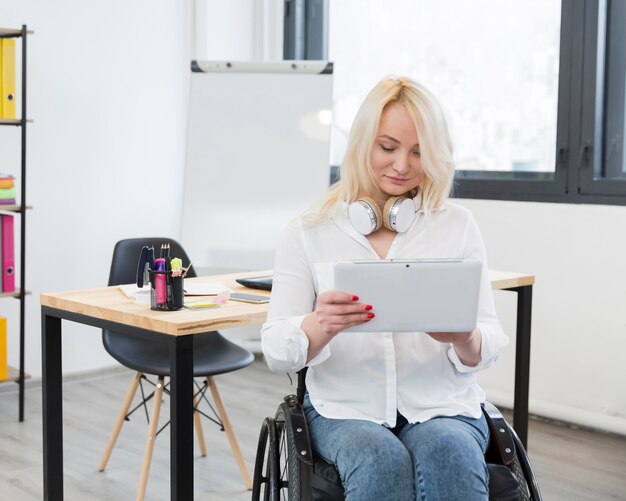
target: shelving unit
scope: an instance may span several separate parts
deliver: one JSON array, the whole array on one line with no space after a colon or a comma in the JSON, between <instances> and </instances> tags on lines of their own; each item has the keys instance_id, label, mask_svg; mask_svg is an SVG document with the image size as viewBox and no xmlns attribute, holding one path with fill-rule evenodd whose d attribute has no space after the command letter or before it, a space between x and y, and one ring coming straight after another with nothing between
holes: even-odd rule
<instances>
[{"instance_id":1,"label":"shelving unit","mask_svg":"<svg viewBox=\"0 0 626 501\"><path fill-rule=\"evenodd\" d=\"M25 333L25 296L30 294L25 288L25 273L26 269L25 250L26 218L26 210L33 208L26 205L26 134L27 124L32 121L27 119L27 74L26 70L27 54L27 35L33 34L24 24L21 29L8 29L0 28L0 38L20 38L22 43L21 58L21 118L15 119L0 118L0 126L16 126L21 128L21 191L19 204L13 205L0 206L0 210L13 212L21 216L20 231L20 281L19 286L14 292L6 293L0 293L0 299L11 297L18 299L20 303L19 338L19 368L9 367L9 379L0 382L11 381L17 382L19 386L19 421L24 421L24 382L27 376L24 371Z\"/></svg>"}]
</instances>

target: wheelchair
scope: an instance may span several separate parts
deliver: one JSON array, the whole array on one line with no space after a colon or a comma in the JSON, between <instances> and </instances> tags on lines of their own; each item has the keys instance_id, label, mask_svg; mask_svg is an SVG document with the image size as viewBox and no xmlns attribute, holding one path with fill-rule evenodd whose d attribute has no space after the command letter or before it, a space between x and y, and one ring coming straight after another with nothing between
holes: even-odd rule
<instances>
[{"instance_id":1,"label":"wheelchair","mask_svg":"<svg viewBox=\"0 0 626 501\"><path fill-rule=\"evenodd\" d=\"M261 428L256 455L253 482L252 501L277 501L281 500L296 501L344 501L344 490L337 470L312 451L303 405L305 390L306 368L298 372L297 395L287 395L279 406L274 417L265 417ZM515 432L495 406L486 401L483 409L490 431L490 444L485 456L489 472L489 501L542 501L538 484L525 450Z\"/></svg>"}]
</instances>

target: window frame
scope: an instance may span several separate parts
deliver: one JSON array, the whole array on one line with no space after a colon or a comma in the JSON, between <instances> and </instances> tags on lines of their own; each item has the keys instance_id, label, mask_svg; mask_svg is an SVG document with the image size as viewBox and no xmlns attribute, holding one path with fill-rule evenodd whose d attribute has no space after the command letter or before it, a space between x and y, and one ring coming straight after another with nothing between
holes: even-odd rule
<instances>
[{"instance_id":1,"label":"window frame","mask_svg":"<svg viewBox=\"0 0 626 501\"><path fill-rule=\"evenodd\" d=\"M579 183L581 194L587 194L613 196L626 195L626 178L596 178L602 171L603 164L604 138L604 115L605 97L607 84L605 59L606 55L606 41L608 33L607 19L611 0L599 0L597 8L593 9L590 1L586 6L585 18L589 21L585 27L585 38L591 40L599 40L596 47L586 46L583 62L583 94L584 98L580 124L581 142L580 146L581 156L581 164L579 172Z\"/></svg>"}]
</instances>

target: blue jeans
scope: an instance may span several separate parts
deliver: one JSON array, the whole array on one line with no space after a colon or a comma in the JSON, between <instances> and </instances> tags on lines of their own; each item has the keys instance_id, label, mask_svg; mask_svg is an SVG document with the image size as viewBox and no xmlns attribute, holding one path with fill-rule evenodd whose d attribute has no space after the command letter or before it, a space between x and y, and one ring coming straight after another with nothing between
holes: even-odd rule
<instances>
[{"instance_id":1,"label":"blue jeans","mask_svg":"<svg viewBox=\"0 0 626 501\"><path fill-rule=\"evenodd\" d=\"M396 427L390 428L364 420L344 419L329 419L319 415L306 394L304 406L313 448L322 458L336 467L343 483L347 501L385 500L402 501L416 500L425 501L488 500L488 472L484 457L489 438L488 426L484 416L474 419L461 416L434 418L423 423L410 424L399 413Z\"/></svg>"}]
</instances>

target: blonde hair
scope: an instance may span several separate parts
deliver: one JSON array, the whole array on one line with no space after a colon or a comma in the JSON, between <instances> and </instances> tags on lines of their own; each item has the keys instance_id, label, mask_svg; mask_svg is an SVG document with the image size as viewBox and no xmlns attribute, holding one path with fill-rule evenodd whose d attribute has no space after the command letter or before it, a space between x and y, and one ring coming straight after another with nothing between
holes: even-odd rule
<instances>
[{"instance_id":1,"label":"blonde hair","mask_svg":"<svg viewBox=\"0 0 626 501\"><path fill-rule=\"evenodd\" d=\"M381 116L385 108L392 103L398 103L404 107L414 123L420 144L421 164L425 174L425 179L418 188L421 196L421 209L427 212L440 207L447 199L451 190L454 176L453 147L443 111L435 97L422 85L406 77L390 77L382 80L369 92L356 114L348 139L345 155L340 167L340 180L332 186L325 198L305 215L305 221L317 222L330 216L338 207L341 202L353 203L363 192L371 196L381 193L372 175L371 156L377 134Z\"/></svg>"}]
</instances>

